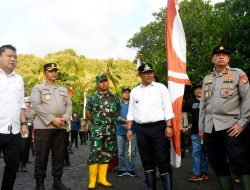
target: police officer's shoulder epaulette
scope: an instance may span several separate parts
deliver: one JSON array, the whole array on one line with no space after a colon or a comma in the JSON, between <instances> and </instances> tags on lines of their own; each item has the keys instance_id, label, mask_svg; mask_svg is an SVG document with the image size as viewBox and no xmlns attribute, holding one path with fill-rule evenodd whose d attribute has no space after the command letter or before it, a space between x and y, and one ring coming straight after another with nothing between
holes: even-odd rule
<instances>
[{"instance_id":1,"label":"police officer's shoulder epaulette","mask_svg":"<svg viewBox=\"0 0 250 190\"><path fill-rule=\"evenodd\" d=\"M240 69L238 68L230 68L232 67L228 68L232 71L244 72Z\"/></svg>"},{"instance_id":2,"label":"police officer's shoulder epaulette","mask_svg":"<svg viewBox=\"0 0 250 190\"><path fill-rule=\"evenodd\" d=\"M59 85L58 86L58 87L60 90L67 91L66 87Z\"/></svg>"}]
</instances>

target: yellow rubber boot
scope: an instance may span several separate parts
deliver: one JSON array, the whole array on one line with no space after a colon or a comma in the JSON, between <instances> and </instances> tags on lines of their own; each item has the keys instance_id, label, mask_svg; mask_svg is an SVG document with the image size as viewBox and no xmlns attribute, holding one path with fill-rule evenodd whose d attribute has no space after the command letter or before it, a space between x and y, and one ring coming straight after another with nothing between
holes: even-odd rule
<instances>
[{"instance_id":1,"label":"yellow rubber boot","mask_svg":"<svg viewBox=\"0 0 250 190\"><path fill-rule=\"evenodd\" d=\"M98 164L93 164L89 165L89 182L88 189L95 189L97 176L98 168Z\"/></svg>"},{"instance_id":2,"label":"yellow rubber boot","mask_svg":"<svg viewBox=\"0 0 250 190\"><path fill-rule=\"evenodd\" d=\"M98 184L105 187L113 187L113 185L106 180L106 177L108 168L108 164L99 164L98 179Z\"/></svg>"}]
</instances>

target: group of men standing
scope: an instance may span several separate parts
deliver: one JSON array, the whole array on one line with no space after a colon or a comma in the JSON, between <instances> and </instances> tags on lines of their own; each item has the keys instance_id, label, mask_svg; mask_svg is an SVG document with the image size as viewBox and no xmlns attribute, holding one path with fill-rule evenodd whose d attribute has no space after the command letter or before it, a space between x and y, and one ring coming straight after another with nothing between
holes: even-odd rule
<instances>
[{"instance_id":1,"label":"group of men standing","mask_svg":"<svg viewBox=\"0 0 250 190\"><path fill-rule=\"evenodd\" d=\"M136 132L137 143L144 171L147 188L151 190L156 190L156 168L158 168L164 190L173 190L172 173L170 162L170 139L173 133L172 119L174 115L168 89L165 85L154 81L154 70L151 64L143 64L138 69L141 83L131 91L127 88L122 90L122 103L117 96L109 91L109 82L106 74L96 76L97 91L88 100L86 108L86 116L92 124L92 136L90 148L90 155L88 160L89 168L89 189L96 189L96 183L109 188L114 186L107 179L108 166L116 152L118 138L118 147L123 147L126 140L124 136L126 135L128 141L133 141ZM201 94L199 116L199 138L204 141L208 151L208 155L211 165L217 176L222 190L233 190L230 171L241 178L241 190L250 190L250 169L249 154L241 137L250 118L250 107L248 103L250 95L249 82L245 73L239 69L229 68L229 52L222 45L213 49L212 58L215 68L213 72L204 78ZM35 146L36 150L35 167L36 190L44 190L44 180L46 173L49 152L52 151L52 165L53 189L69 190L61 181L64 158L64 143L66 130L72 113L72 105L67 89L56 83L58 69L56 63L46 63L44 67L45 82L35 85L31 94L31 102L36 115L33 122L35 130ZM14 72L17 58L16 49L10 45L0 46L0 147L3 151L5 164L2 185L2 190L9 190L13 188L19 164L20 140L22 135L29 134L24 109L24 86L22 78ZM124 151L118 152L120 164L118 175L122 176L125 172L132 176L136 176L133 165L128 167L124 166ZM123 128L117 138L116 129L116 122Z\"/></svg>"}]
</instances>

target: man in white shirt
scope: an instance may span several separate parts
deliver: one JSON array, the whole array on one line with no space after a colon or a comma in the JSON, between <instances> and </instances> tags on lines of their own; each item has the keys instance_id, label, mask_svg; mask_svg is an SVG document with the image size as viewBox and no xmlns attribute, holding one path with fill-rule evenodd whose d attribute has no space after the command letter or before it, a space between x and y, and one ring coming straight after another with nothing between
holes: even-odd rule
<instances>
[{"instance_id":1,"label":"man in white shirt","mask_svg":"<svg viewBox=\"0 0 250 190\"><path fill-rule=\"evenodd\" d=\"M24 85L22 77L14 72L17 62L17 56L15 47L11 45L5 45L0 48L0 111L0 148L3 150L5 166L3 175L2 186L1 190L12 190L13 188L19 164L20 146L21 135L28 135L28 131L27 124L25 116L24 91Z\"/></svg>"},{"instance_id":2,"label":"man in white shirt","mask_svg":"<svg viewBox=\"0 0 250 190\"><path fill-rule=\"evenodd\" d=\"M154 72L152 65L148 64L143 64L138 69L141 80L141 84L132 90L130 96L129 108L127 118L128 129L126 138L131 139L132 135L131 129L134 122L138 123L136 129L138 147L146 179L146 183L149 190L156 190L156 178L155 173L156 165L159 169L160 175L164 190L172 190L172 172L170 164L170 143L169 138L173 136L172 122L171 120L174 116L172 109L172 106L168 90L163 84L154 82Z\"/></svg>"}]
</instances>

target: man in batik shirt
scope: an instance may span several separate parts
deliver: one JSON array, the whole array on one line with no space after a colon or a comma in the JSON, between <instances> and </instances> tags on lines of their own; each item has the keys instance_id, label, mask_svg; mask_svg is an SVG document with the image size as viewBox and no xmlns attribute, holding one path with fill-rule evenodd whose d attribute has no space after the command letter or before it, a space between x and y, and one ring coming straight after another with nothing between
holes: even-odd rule
<instances>
[{"instance_id":1,"label":"man in batik shirt","mask_svg":"<svg viewBox=\"0 0 250 190\"><path fill-rule=\"evenodd\" d=\"M109 83L107 75L103 74L96 77L96 81L98 89L98 91L92 95L89 99L87 103L86 110L86 115L89 120L93 125L92 130L92 136L90 148L90 155L88 160L89 168L89 182L88 189L94 189L96 184L96 178L98 172L98 183L103 186L108 187L114 186L106 180L106 176L108 168L108 165L111 161L116 151L116 118L120 110L120 106L118 97L109 91Z\"/></svg>"}]
</instances>

